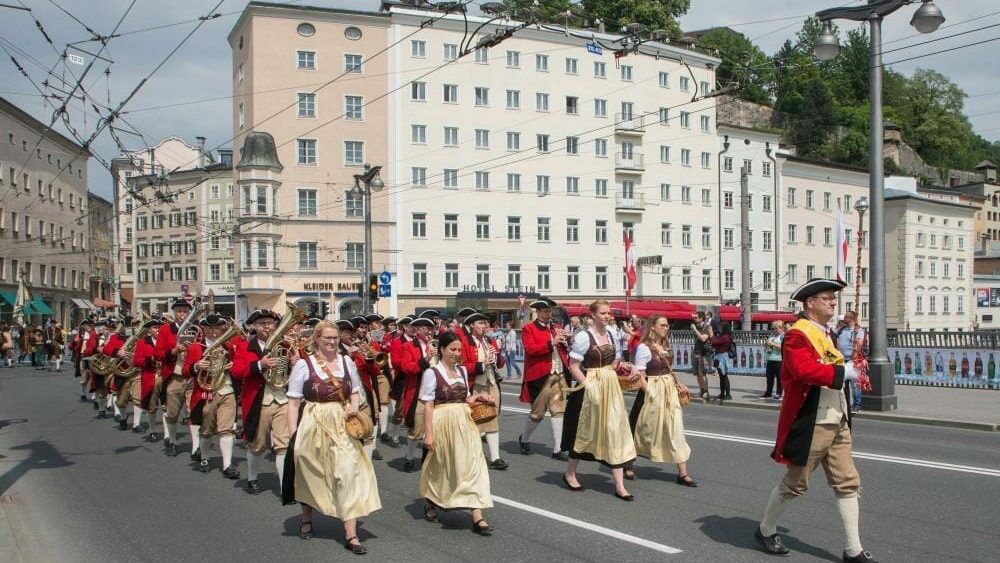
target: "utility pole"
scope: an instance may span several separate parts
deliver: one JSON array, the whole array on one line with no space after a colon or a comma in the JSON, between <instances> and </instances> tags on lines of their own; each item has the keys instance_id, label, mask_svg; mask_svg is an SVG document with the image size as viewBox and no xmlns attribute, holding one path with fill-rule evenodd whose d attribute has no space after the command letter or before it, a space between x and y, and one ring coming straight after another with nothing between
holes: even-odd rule
<instances>
[{"instance_id":1,"label":"utility pole","mask_svg":"<svg viewBox=\"0 0 1000 563\"><path fill-rule=\"evenodd\" d=\"M368 280L372 270L372 232L371 195L372 189L379 191L384 187L384 183L379 176L382 166L372 166L366 163L362 174L354 174L355 185L350 192L363 195L365 236L364 259L364 265L362 271L361 293L362 301L362 315L366 315L372 312L368 286ZM364 188L360 187L363 183Z\"/></svg>"},{"instance_id":2,"label":"utility pole","mask_svg":"<svg viewBox=\"0 0 1000 563\"><path fill-rule=\"evenodd\" d=\"M750 248L749 209L749 198L748 175L746 164L741 169L741 180L740 213L741 235L740 243L741 251L741 307L743 312L741 326L741 330L748 332L751 328L751 291Z\"/></svg>"}]
</instances>

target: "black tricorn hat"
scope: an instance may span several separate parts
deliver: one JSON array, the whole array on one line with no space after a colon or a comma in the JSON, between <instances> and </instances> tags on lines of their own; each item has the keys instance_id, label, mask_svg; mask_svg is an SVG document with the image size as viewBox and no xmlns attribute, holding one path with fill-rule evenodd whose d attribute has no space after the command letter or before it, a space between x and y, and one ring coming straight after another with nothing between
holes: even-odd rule
<instances>
[{"instance_id":1,"label":"black tricorn hat","mask_svg":"<svg viewBox=\"0 0 1000 563\"><path fill-rule=\"evenodd\" d=\"M352 331L356 328L353 322L345 319L341 319L341 320L336 321L337 328L341 330Z\"/></svg>"},{"instance_id":2,"label":"black tricorn hat","mask_svg":"<svg viewBox=\"0 0 1000 563\"><path fill-rule=\"evenodd\" d=\"M191 309L192 305L183 298L176 298L171 305L171 310L181 307Z\"/></svg>"},{"instance_id":3,"label":"black tricorn hat","mask_svg":"<svg viewBox=\"0 0 1000 563\"><path fill-rule=\"evenodd\" d=\"M465 307L460 310L455 315L459 317L463 317L479 312L474 309L469 307Z\"/></svg>"},{"instance_id":4,"label":"black tricorn hat","mask_svg":"<svg viewBox=\"0 0 1000 563\"><path fill-rule=\"evenodd\" d=\"M419 314L418 318L427 319L431 319L431 320L435 317L440 317L441 315L439 311L432 309L428 309Z\"/></svg>"},{"instance_id":5,"label":"black tricorn hat","mask_svg":"<svg viewBox=\"0 0 1000 563\"><path fill-rule=\"evenodd\" d=\"M546 308L551 308L556 306L558 304L556 302L548 298L544 297L540 297L534 301L529 304L529 307L537 309Z\"/></svg>"},{"instance_id":6,"label":"black tricorn hat","mask_svg":"<svg viewBox=\"0 0 1000 563\"><path fill-rule=\"evenodd\" d=\"M470 325L477 321L489 321L489 318L485 315L476 311L475 313L469 315L464 319L463 324L466 325Z\"/></svg>"},{"instance_id":7,"label":"black tricorn hat","mask_svg":"<svg viewBox=\"0 0 1000 563\"><path fill-rule=\"evenodd\" d=\"M844 289L847 284L839 280L816 278L812 278L793 292L790 297L793 300L799 301L804 303L807 298L814 296L820 293L829 291L838 292Z\"/></svg>"},{"instance_id":8,"label":"black tricorn hat","mask_svg":"<svg viewBox=\"0 0 1000 563\"><path fill-rule=\"evenodd\" d=\"M209 326L211 327L224 326L228 323L224 316L213 313L207 315L199 321L199 326Z\"/></svg>"},{"instance_id":9,"label":"black tricorn hat","mask_svg":"<svg viewBox=\"0 0 1000 563\"><path fill-rule=\"evenodd\" d=\"M421 317L412 321L411 326L420 327L422 326L427 327L434 327L434 322L427 318Z\"/></svg>"},{"instance_id":10,"label":"black tricorn hat","mask_svg":"<svg viewBox=\"0 0 1000 563\"><path fill-rule=\"evenodd\" d=\"M248 326L254 323L258 320L266 318L270 318L276 321L279 321L281 317L276 313L270 310L266 309L257 309L251 313L245 322Z\"/></svg>"}]
</instances>

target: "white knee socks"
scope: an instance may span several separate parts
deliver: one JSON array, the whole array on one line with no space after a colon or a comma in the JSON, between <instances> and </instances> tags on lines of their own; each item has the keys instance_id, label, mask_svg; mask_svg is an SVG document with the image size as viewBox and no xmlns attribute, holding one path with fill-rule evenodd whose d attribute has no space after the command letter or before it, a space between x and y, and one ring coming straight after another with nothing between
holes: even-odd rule
<instances>
[{"instance_id":1,"label":"white knee socks","mask_svg":"<svg viewBox=\"0 0 1000 563\"><path fill-rule=\"evenodd\" d=\"M532 434L537 428L540 424L540 421L535 421L530 418L528 418L523 432L521 438L522 442L528 442Z\"/></svg>"},{"instance_id":2,"label":"white knee socks","mask_svg":"<svg viewBox=\"0 0 1000 563\"><path fill-rule=\"evenodd\" d=\"M848 557L853 557L860 553L863 549L860 541L859 530L859 505L857 496L849 497L836 497L836 504L842 523L846 537L845 546L845 552Z\"/></svg>"},{"instance_id":3,"label":"white knee socks","mask_svg":"<svg viewBox=\"0 0 1000 563\"><path fill-rule=\"evenodd\" d=\"M141 424L142 416L145 412L145 410L139 406L133 404L133 428L138 428Z\"/></svg>"},{"instance_id":4,"label":"white knee socks","mask_svg":"<svg viewBox=\"0 0 1000 563\"><path fill-rule=\"evenodd\" d=\"M219 441L223 465L223 469L230 467L232 464L232 458L234 439L235 438L231 435L219 437ZM207 459L207 451L203 448L202 453L203 459ZM206 445L208 445L206 440Z\"/></svg>"},{"instance_id":5,"label":"white knee socks","mask_svg":"<svg viewBox=\"0 0 1000 563\"><path fill-rule=\"evenodd\" d=\"M499 432L486 433L486 440L488 448L489 458L491 462L494 461L500 457L499 452Z\"/></svg>"},{"instance_id":6,"label":"white knee socks","mask_svg":"<svg viewBox=\"0 0 1000 563\"><path fill-rule=\"evenodd\" d=\"M552 432L553 434L553 453L559 453L561 450L561 443L563 427L563 417L563 416L550 418Z\"/></svg>"},{"instance_id":7,"label":"white knee socks","mask_svg":"<svg viewBox=\"0 0 1000 563\"><path fill-rule=\"evenodd\" d=\"M780 492L780 485L774 488L770 495L767 507L765 511L764 517L760 525L760 532L765 536L770 536L776 533L776 523L779 518L787 506L790 499Z\"/></svg>"},{"instance_id":8,"label":"white knee socks","mask_svg":"<svg viewBox=\"0 0 1000 563\"><path fill-rule=\"evenodd\" d=\"M283 482L283 473L286 456L286 453L280 453L275 455L276 472L278 477L279 487L279 491Z\"/></svg>"},{"instance_id":9,"label":"white knee socks","mask_svg":"<svg viewBox=\"0 0 1000 563\"><path fill-rule=\"evenodd\" d=\"M117 403L117 401L113 401L112 404L114 411L115 416L121 417L122 415L121 409L119 407Z\"/></svg>"},{"instance_id":10,"label":"white knee socks","mask_svg":"<svg viewBox=\"0 0 1000 563\"><path fill-rule=\"evenodd\" d=\"M200 431L200 425L189 425L189 429L191 438L191 453L193 454L199 449L200 441L199 433Z\"/></svg>"},{"instance_id":11,"label":"white knee socks","mask_svg":"<svg viewBox=\"0 0 1000 563\"><path fill-rule=\"evenodd\" d=\"M61 358L55 360L56 371L61 371L61 366L62 360Z\"/></svg>"},{"instance_id":12,"label":"white knee socks","mask_svg":"<svg viewBox=\"0 0 1000 563\"><path fill-rule=\"evenodd\" d=\"M409 439L407 442L407 452L405 458L407 460L413 460L414 458L419 441L414 439Z\"/></svg>"},{"instance_id":13,"label":"white knee socks","mask_svg":"<svg viewBox=\"0 0 1000 563\"><path fill-rule=\"evenodd\" d=\"M379 415L379 421L378 426L376 429L376 438L378 438L382 433L386 433L390 422L389 419L389 406L387 405L381 407Z\"/></svg>"},{"instance_id":14,"label":"white knee socks","mask_svg":"<svg viewBox=\"0 0 1000 563\"><path fill-rule=\"evenodd\" d=\"M166 413L164 412L161 417L161 422L163 433L164 439L168 439L172 441L174 436L175 432L172 432L171 424L167 422L166 417Z\"/></svg>"},{"instance_id":15,"label":"white knee socks","mask_svg":"<svg viewBox=\"0 0 1000 563\"><path fill-rule=\"evenodd\" d=\"M257 466L261 457L253 453L248 450L247 454L248 474L248 480L252 481L257 479Z\"/></svg>"}]
</instances>

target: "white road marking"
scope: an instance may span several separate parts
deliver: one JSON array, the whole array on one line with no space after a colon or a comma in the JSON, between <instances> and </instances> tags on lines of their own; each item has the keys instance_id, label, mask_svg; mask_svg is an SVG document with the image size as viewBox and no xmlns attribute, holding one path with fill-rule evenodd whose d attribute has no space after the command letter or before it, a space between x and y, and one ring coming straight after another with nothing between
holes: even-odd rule
<instances>
[{"instance_id":1,"label":"white road marking","mask_svg":"<svg viewBox=\"0 0 1000 563\"><path fill-rule=\"evenodd\" d=\"M574 526L619 540L667 554L680 554L682 550L669 546L650 541L642 538L593 524L536 507L493 495L494 502L512 507L566 524Z\"/></svg>"},{"instance_id":2,"label":"white road marking","mask_svg":"<svg viewBox=\"0 0 1000 563\"><path fill-rule=\"evenodd\" d=\"M996 477L1000 477L1000 469L961 465L948 463L879 454L854 451L852 456L858 459L862 459L920 467ZM764 446L772 449L775 441L749 437L697 431L686 429L685 434L690 436ZM529 409L503 406L501 410L518 413L528 413Z\"/></svg>"}]
</instances>

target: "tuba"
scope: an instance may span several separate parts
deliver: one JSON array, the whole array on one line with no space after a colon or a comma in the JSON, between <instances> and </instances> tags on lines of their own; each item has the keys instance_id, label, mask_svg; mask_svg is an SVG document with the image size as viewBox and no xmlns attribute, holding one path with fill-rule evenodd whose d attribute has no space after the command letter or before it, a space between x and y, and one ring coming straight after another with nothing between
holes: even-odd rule
<instances>
[{"instance_id":1,"label":"tuba","mask_svg":"<svg viewBox=\"0 0 1000 563\"><path fill-rule=\"evenodd\" d=\"M225 382L226 372L225 366L229 363L230 355L224 345L233 338L241 335L245 337L246 333L240 328L239 323L233 321L222 335L204 350L203 358L208 360L210 365L207 370L199 372L196 377L196 382L198 386L207 391L212 392L222 387Z\"/></svg>"},{"instance_id":2,"label":"tuba","mask_svg":"<svg viewBox=\"0 0 1000 563\"><path fill-rule=\"evenodd\" d=\"M197 339L201 332L200 328L196 323L208 313L208 306L200 306L190 312L184 322L178 327L177 344L189 344ZM182 373L184 359L186 355L186 351L182 351L176 356L173 374L181 377Z\"/></svg>"},{"instance_id":3,"label":"tuba","mask_svg":"<svg viewBox=\"0 0 1000 563\"><path fill-rule=\"evenodd\" d=\"M430 352L428 363L429 366L432 367L438 364L440 360L439 345L437 338L431 338L428 344Z\"/></svg>"},{"instance_id":4,"label":"tuba","mask_svg":"<svg viewBox=\"0 0 1000 563\"><path fill-rule=\"evenodd\" d=\"M264 355L270 355L276 360L275 364L265 370L262 375L265 381L274 387L281 388L288 384L290 363L290 348L281 345L285 335L292 327L308 318L308 314L290 302L286 302L286 312L282 317L274 331L265 344Z\"/></svg>"},{"instance_id":5,"label":"tuba","mask_svg":"<svg viewBox=\"0 0 1000 563\"><path fill-rule=\"evenodd\" d=\"M139 369L131 365L131 359L137 344L145 335L148 328L145 322L141 327L134 331L133 335L127 340L123 346L126 354L126 358L117 358L113 360L113 364L115 375L129 380L139 374Z\"/></svg>"}]
</instances>

